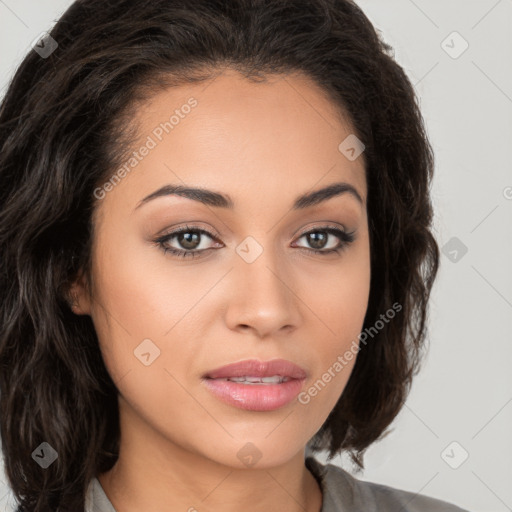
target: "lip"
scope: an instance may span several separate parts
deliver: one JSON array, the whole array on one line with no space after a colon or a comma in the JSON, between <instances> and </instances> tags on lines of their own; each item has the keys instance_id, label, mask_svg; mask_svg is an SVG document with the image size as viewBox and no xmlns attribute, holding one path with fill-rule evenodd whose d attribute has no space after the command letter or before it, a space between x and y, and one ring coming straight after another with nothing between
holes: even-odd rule
<instances>
[{"instance_id":1,"label":"lip","mask_svg":"<svg viewBox=\"0 0 512 512\"><path fill-rule=\"evenodd\" d=\"M304 369L288 360L281 359L277 359L266 361L261 361L253 359L238 362L223 366L206 373L202 378L212 379L249 376L262 377L266 377L278 375L292 379L305 379L307 375Z\"/></svg>"},{"instance_id":2,"label":"lip","mask_svg":"<svg viewBox=\"0 0 512 512\"><path fill-rule=\"evenodd\" d=\"M270 411L278 409L290 403L299 393L307 377L306 371L288 360L277 359L268 361L247 360L227 365L211 371L203 376L203 382L211 393L223 402L241 409L256 411ZM247 384L223 380L227 378L248 376L261 377L270 377L276 375L289 378L284 382L273 384Z\"/></svg>"}]
</instances>

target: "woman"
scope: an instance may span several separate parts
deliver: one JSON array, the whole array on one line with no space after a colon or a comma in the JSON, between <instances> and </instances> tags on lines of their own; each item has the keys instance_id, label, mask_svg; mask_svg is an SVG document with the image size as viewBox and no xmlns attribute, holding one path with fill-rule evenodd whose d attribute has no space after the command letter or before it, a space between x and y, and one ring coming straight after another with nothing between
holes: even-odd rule
<instances>
[{"instance_id":1,"label":"woman","mask_svg":"<svg viewBox=\"0 0 512 512\"><path fill-rule=\"evenodd\" d=\"M429 193L434 161L412 86L361 10L349 0L143 0L77 0L21 64L4 98L0 114L0 237L2 246L1 427L6 474L22 511L259 510L326 512L357 510L461 511L437 499L359 480L335 465L319 463L313 452L327 448L330 458L344 450L361 469L365 450L383 435L403 405L424 346L428 300L438 266L438 247L431 231L432 212Z\"/></svg>"}]
</instances>

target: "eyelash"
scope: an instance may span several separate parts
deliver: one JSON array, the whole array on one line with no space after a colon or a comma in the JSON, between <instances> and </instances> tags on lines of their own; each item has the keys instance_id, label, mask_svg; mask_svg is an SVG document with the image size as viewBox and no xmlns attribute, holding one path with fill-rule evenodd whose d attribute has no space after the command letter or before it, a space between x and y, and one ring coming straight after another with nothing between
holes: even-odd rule
<instances>
[{"instance_id":1,"label":"eyelash","mask_svg":"<svg viewBox=\"0 0 512 512\"><path fill-rule=\"evenodd\" d=\"M181 250L167 247L165 244L178 235L192 232L206 235L213 240L217 240L217 236L201 228L189 225L162 236L154 240L157 245L165 254L170 253L174 256L181 257L195 257L213 248L199 250ZM297 238L299 239L309 234L321 232L331 234L337 236L341 241L340 246L326 250L311 249L303 247L298 248L312 253L324 255L329 254L334 252L338 254L355 240L355 231L347 232L333 226L323 226L304 232Z\"/></svg>"}]
</instances>

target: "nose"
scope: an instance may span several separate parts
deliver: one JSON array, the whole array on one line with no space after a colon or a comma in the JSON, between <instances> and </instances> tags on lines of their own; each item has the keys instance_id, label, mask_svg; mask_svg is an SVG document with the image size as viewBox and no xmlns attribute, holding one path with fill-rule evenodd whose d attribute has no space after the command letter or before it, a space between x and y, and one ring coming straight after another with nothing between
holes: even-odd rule
<instances>
[{"instance_id":1,"label":"nose","mask_svg":"<svg viewBox=\"0 0 512 512\"><path fill-rule=\"evenodd\" d=\"M235 261L235 267L230 273L231 286L225 320L228 327L233 330L244 331L252 330L259 338L272 337L285 332L290 332L298 327L301 320L300 307L302 303L293 287L294 281L292 269L286 268L286 264L282 261L278 262L270 249L265 249L255 261L248 263L236 254Z\"/></svg>"}]
</instances>

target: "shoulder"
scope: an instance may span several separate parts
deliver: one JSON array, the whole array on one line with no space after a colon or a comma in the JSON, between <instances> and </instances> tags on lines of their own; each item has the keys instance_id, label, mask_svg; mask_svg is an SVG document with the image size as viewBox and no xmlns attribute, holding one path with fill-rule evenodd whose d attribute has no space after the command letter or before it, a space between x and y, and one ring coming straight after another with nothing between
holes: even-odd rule
<instances>
[{"instance_id":1,"label":"shoulder","mask_svg":"<svg viewBox=\"0 0 512 512\"><path fill-rule=\"evenodd\" d=\"M416 493L402 490L381 484L359 480L346 471L339 467L331 464L324 465L312 457L307 457L306 465L314 475L321 478L324 501L322 512L335 512L340 511L353 512L361 510L368 512L467 512L468 511L448 502Z\"/></svg>"}]
</instances>

